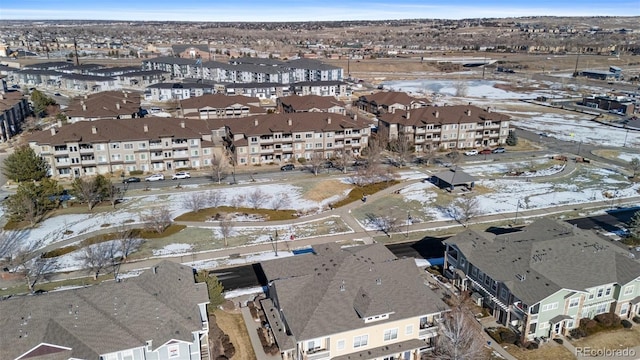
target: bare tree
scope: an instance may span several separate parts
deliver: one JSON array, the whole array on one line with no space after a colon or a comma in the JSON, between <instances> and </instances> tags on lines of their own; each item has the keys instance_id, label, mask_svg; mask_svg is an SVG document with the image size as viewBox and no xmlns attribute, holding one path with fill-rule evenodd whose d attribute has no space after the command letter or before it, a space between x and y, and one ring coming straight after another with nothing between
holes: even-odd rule
<instances>
[{"instance_id":1,"label":"bare tree","mask_svg":"<svg viewBox=\"0 0 640 360\"><path fill-rule=\"evenodd\" d=\"M238 194L231 198L231 206L234 208L239 208L244 202L246 198L247 197L241 194Z\"/></svg>"},{"instance_id":2,"label":"bare tree","mask_svg":"<svg viewBox=\"0 0 640 360\"><path fill-rule=\"evenodd\" d=\"M44 244L43 240L41 240L32 242L21 248L16 249L9 262L10 267L23 273L25 281L31 293L35 293L35 285L47 275L57 269L57 260L54 258L43 258L39 250Z\"/></svg>"},{"instance_id":3,"label":"bare tree","mask_svg":"<svg viewBox=\"0 0 640 360\"><path fill-rule=\"evenodd\" d=\"M488 358L487 353L484 348L484 344L480 330L466 309L460 304L453 306L452 311L445 314L443 320L439 326L439 334L435 348L430 358L441 360L483 360Z\"/></svg>"},{"instance_id":4,"label":"bare tree","mask_svg":"<svg viewBox=\"0 0 640 360\"><path fill-rule=\"evenodd\" d=\"M353 156L349 150L342 148L336 152L336 156L334 160L332 162L333 166L337 168L343 172L344 173L346 173L349 165L350 165L353 160Z\"/></svg>"},{"instance_id":5,"label":"bare tree","mask_svg":"<svg viewBox=\"0 0 640 360\"><path fill-rule=\"evenodd\" d=\"M140 245L142 245L143 241L142 239L136 236L135 232L131 229L127 229L123 227L118 233L117 242L117 246L122 262L126 261L129 255L139 249Z\"/></svg>"},{"instance_id":6,"label":"bare tree","mask_svg":"<svg viewBox=\"0 0 640 360\"><path fill-rule=\"evenodd\" d=\"M370 224L372 224L377 230L382 232L389 236L391 232L395 231L398 227L399 223L398 224L398 219L388 215L379 215L372 213L368 213L365 215Z\"/></svg>"},{"instance_id":7,"label":"bare tree","mask_svg":"<svg viewBox=\"0 0 640 360\"><path fill-rule=\"evenodd\" d=\"M145 223L145 227L146 229L160 233L164 232L171 224L172 220L170 211L166 208L156 207L141 216L141 220Z\"/></svg>"},{"instance_id":8,"label":"bare tree","mask_svg":"<svg viewBox=\"0 0 640 360\"><path fill-rule=\"evenodd\" d=\"M481 213L481 209L479 200L475 197L471 196L464 196L459 198L455 201L453 206L458 209L459 216L459 220L465 223L469 222L473 218L477 216Z\"/></svg>"},{"instance_id":9,"label":"bare tree","mask_svg":"<svg viewBox=\"0 0 640 360\"><path fill-rule=\"evenodd\" d=\"M462 80L457 80L459 81L454 82L454 88L456 93L455 96L460 97L465 97L467 93L468 89L466 81Z\"/></svg>"},{"instance_id":10,"label":"bare tree","mask_svg":"<svg viewBox=\"0 0 640 360\"><path fill-rule=\"evenodd\" d=\"M220 206L224 203L226 199L225 195L221 192L217 191L208 191L207 194L206 198L207 202L207 206L211 207L216 208Z\"/></svg>"},{"instance_id":11,"label":"bare tree","mask_svg":"<svg viewBox=\"0 0 640 360\"><path fill-rule=\"evenodd\" d=\"M271 206L273 210L279 210L286 207L290 205L290 198L287 193L279 193L274 197L272 201Z\"/></svg>"},{"instance_id":12,"label":"bare tree","mask_svg":"<svg viewBox=\"0 0 640 360\"><path fill-rule=\"evenodd\" d=\"M227 172L231 165L229 157L226 152L218 155L214 154L211 162L212 172L212 176L213 180L220 184L222 180L227 176Z\"/></svg>"},{"instance_id":13,"label":"bare tree","mask_svg":"<svg viewBox=\"0 0 640 360\"><path fill-rule=\"evenodd\" d=\"M27 233L23 231L0 231L0 265L6 264L10 263L14 256L18 253Z\"/></svg>"},{"instance_id":14,"label":"bare tree","mask_svg":"<svg viewBox=\"0 0 640 360\"><path fill-rule=\"evenodd\" d=\"M220 230L222 237L223 235L224 243L224 247L228 246L228 237L232 234L234 225L232 219L232 217L228 214L226 214L224 218L220 221Z\"/></svg>"},{"instance_id":15,"label":"bare tree","mask_svg":"<svg viewBox=\"0 0 640 360\"><path fill-rule=\"evenodd\" d=\"M635 157L630 160L629 165L633 173L633 177L636 177L638 173L639 171L640 173L640 158Z\"/></svg>"},{"instance_id":16,"label":"bare tree","mask_svg":"<svg viewBox=\"0 0 640 360\"><path fill-rule=\"evenodd\" d=\"M253 209L257 209L263 206L263 205L270 197L269 195L264 192L259 188L257 188L251 192L247 195L247 200L252 207Z\"/></svg>"},{"instance_id":17,"label":"bare tree","mask_svg":"<svg viewBox=\"0 0 640 360\"><path fill-rule=\"evenodd\" d=\"M310 166L311 171L313 172L316 177L322 168L326 162L326 160L323 156L322 152L314 152L311 157L311 159L307 162Z\"/></svg>"},{"instance_id":18,"label":"bare tree","mask_svg":"<svg viewBox=\"0 0 640 360\"><path fill-rule=\"evenodd\" d=\"M79 200L86 202L90 211L101 201L106 191L112 187L112 183L103 176L99 175L92 178L76 178L73 183L73 191Z\"/></svg>"},{"instance_id":19,"label":"bare tree","mask_svg":"<svg viewBox=\"0 0 640 360\"><path fill-rule=\"evenodd\" d=\"M106 193L108 197L113 209L115 209L117 203L122 200L121 191L121 189L117 187L110 182L106 190Z\"/></svg>"},{"instance_id":20,"label":"bare tree","mask_svg":"<svg viewBox=\"0 0 640 360\"><path fill-rule=\"evenodd\" d=\"M395 154L397 161L396 159L397 166L401 167L405 165L410 159L415 149L412 143L408 139L401 138L390 142L390 150Z\"/></svg>"},{"instance_id":21,"label":"bare tree","mask_svg":"<svg viewBox=\"0 0 640 360\"><path fill-rule=\"evenodd\" d=\"M187 209L197 213L201 210L206 206L207 200L204 194L200 192L191 192L183 198L183 206Z\"/></svg>"},{"instance_id":22,"label":"bare tree","mask_svg":"<svg viewBox=\"0 0 640 360\"><path fill-rule=\"evenodd\" d=\"M82 262L84 266L92 276L95 281L101 272L116 263L117 249L114 241L108 241L84 247L76 257L76 259Z\"/></svg>"}]
</instances>

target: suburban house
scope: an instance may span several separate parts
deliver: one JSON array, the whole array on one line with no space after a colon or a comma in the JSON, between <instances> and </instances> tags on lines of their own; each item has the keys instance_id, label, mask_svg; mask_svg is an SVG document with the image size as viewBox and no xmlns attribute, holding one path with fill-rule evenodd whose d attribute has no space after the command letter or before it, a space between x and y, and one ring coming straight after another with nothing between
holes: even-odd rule
<instances>
[{"instance_id":1,"label":"suburban house","mask_svg":"<svg viewBox=\"0 0 640 360\"><path fill-rule=\"evenodd\" d=\"M277 105L278 111L285 113L304 112L321 112L334 113L346 115L346 110L342 102L335 100L335 98L315 95L304 95L306 96L290 95L292 96L282 97L277 99Z\"/></svg>"},{"instance_id":2,"label":"suburban house","mask_svg":"<svg viewBox=\"0 0 640 360\"><path fill-rule=\"evenodd\" d=\"M622 96L594 95L583 97L581 105L597 109L606 110L610 112L622 115L633 115L636 111L636 99L628 97Z\"/></svg>"},{"instance_id":3,"label":"suburban house","mask_svg":"<svg viewBox=\"0 0 640 360\"><path fill-rule=\"evenodd\" d=\"M428 106L429 102L425 99L419 99L411 96L404 92L385 91L383 92L379 92L368 95L363 95L359 97L355 104L358 109L377 115L387 113L393 113L397 110L408 110L420 108Z\"/></svg>"},{"instance_id":4,"label":"suburban house","mask_svg":"<svg viewBox=\"0 0 640 360\"><path fill-rule=\"evenodd\" d=\"M135 93L123 91L109 91L86 95L73 99L69 105L63 112L68 118L69 122L86 121L90 121L102 119L125 119L137 117L141 108L140 97L139 93Z\"/></svg>"},{"instance_id":5,"label":"suburban house","mask_svg":"<svg viewBox=\"0 0 640 360\"><path fill-rule=\"evenodd\" d=\"M52 176L58 178L70 178L88 175L126 173L133 171L156 172L186 168L200 169L210 166L212 157L224 148L228 129L222 124L215 124L198 119L150 118L136 119L82 121L71 124L54 127L31 134L28 140L30 146L49 163Z\"/></svg>"},{"instance_id":6,"label":"suburban house","mask_svg":"<svg viewBox=\"0 0 640 360\"><path fill-rule=\"evenodd\" d=\"M439 322L447 307L439 297L425 284L413 259L398 259L382 244L367 245L341 248L337 243L315 245L312 253L261 262L261 266L268 282L268 298L261 302L268 323L284 360L297 360L402 359L411 360L420 359L420 354L428 351L434 347Z\"/></svg>"},{"instance_id":7,"label":"suburban house","mask_svg":"<svg viewBox=\"0 0 640 360\"><path fill-rule=\"evenodd\" d=\"M276 163L295 161L301 158L309 160L319 155L326 159L331 158L344 151L357 157L363 148L367 147L370 131L368 123L356 117L352 118L339 114L316 112L302 113L268 114L229 120L217 120L229 128L230 133L229 138L235 157L235 163L241 165L252 165Z\"/></svg>"},{"instance_id":8,"label":"suburban house","mask_svg":"<svg viewBox=\"0 0 640 360\"><path fill-rule=\"evenodd\" d=\"M164 359L187 360L210 360L208 341L208 318L205 306L209 301L206 283L195 283L192 268L168 261L164 261L138 276L81 288L53 292L36 296L18 296L0 302L0 348L0 360L37 359L126 360Z\"/></svg>"},{"instance_id":9,"label":"suburban house","mask_svg":"<svg viewBox=\"0 0 640 360\"><path fill-rule=\"evenodd\" d=\"M182 117L189 118L209 119L245 117L250 115L263 114L267 112L261 108L259 99L242 96L228 96L221 94L210 94L191 98L181 101L181 107Z\"/></svg>"},{"instance_id":10,"label":"suburban house","mask_svg":"<svg viewBox=\"0 0 640 360\"><path fill-rule=\"evenodd\" d=\"M416 152L430 151L440 149L460 149L495 146L504 144L509 134L509 116L491 111L491 108L483 109L470 105L457 105L455 106L431 107L418 108L406 111L398 110L392 113L386 113L379 115L378 133L391 141L399 139L408 142L414 146Z\"/></svg>"},{"instance_id":11,"label":"suburban house","mask_svg":"<svg viewBox=\"0 0 640 360\"><path fill-rule=\"evenodd\" d=\"M478 293L499 323L506 325L518 332L526 340L563 334L578 326L580 318L593 318L596 314L614 313L625 319L640 314L640 262L621 247L599 237L595 233L577 228L569 224L548 219L540 219L518 231L497 235L467 230L444 241L446 246L444 272L446 277L453 279L458 287Z\"/></svg>"},{"instance_id":12,"label":"suburban house","mask_svg":"<svg viewBox=\"0 0 640 360\"><path fill-rule=\"evenodd\" d=\"M27 99L21 92L15 91L6 91L6 83L3 78L0 81L1 88L0 89L0 142L5 142L7 141L20 132L22 124L31 112Z\"/></svg>"}]
</instances>

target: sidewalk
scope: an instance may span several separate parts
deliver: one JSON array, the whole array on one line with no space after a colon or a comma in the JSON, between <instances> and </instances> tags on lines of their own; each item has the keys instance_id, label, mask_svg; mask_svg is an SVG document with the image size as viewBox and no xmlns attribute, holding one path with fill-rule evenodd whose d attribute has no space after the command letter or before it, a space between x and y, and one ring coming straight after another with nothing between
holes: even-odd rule
<instances>
[{"instance_id":1,"label":"sidewalk","mask_svg":"<svg viewBox=\"0 0 640 360\"><path fill-rule=\"evenodd\" d=\"M248 334L257 360L276 360L281 358L279 354L277 355L272 355L265 353L259 338L257 331L260 327L260 323L255 321L251 315L250 311L248 307L245 306L241 308L241 311L245 325L246 325Z\"/></svg>"}]
</instances>

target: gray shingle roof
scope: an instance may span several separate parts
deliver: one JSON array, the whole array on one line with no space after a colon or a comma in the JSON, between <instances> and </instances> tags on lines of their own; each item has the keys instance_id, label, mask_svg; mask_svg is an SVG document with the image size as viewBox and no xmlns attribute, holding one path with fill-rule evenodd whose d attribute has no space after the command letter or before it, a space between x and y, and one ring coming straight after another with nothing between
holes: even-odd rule
<instances>
[{"instance_id":1,"label":"gray shingle roof","mask_svg":"<svg viewBox=\"0 0 640 360\"><path fill-rule=\"evenodd\" d=\"M78 289L62 291L36 296L22 296L0 302L0 360L16 359L39 344L44 343L73 348L66 358L96 359L101 354L145 345L146 340L152 340L156 346L173 339L192 342L192 332L203 330L198 305L208 302L206 284L194 284L192 268L165 261L157 265L157 272L147 271L137 277Z\"/></svg>"},{"instance_id":2,"label":"gray shingle roof","mask_svg":"<svg viewBox=\"0 0 640 360\"><path fill-rule=\"evenodd\" d=\"M612 283L625 284L640 276L640 262L630 258L624 250L608 243L590 231L586 231L562 222L558 222L548 219L541 219L522 229L522 231L499 235L495 235L468 230L445 241L461 250L468 261L495 280L506 284L514 295L530 306L563 288L583 291L588 288Z\"/></svg>"},{"instance_id":3,"label":"gray shingle roof","mask_svg":"<svg viewBox=\"0 0 640 360\"><path fill-rule=\"evenodd\" d=\"M385 247L380 244L343 248L332 245L314 247L315 253L268 261L261 264L267 278L276 290L279 306L296 341L301 341L360 328L365 326L363 318L374 315L390 314L388 319L383 321L391 321L438 312L445 308L445 304L428 288L424 285L413 259L398 259ZM389 294L402 294L402 296L389 296Z\"/></svg>"}]
</instances>

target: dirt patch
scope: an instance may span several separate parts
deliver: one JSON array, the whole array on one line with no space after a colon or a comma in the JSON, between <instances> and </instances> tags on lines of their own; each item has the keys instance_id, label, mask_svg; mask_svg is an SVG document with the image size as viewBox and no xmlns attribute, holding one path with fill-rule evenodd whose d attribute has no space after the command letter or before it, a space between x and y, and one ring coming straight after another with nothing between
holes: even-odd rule
<instances>
[{"instance_id":1,"label":"dirt patch","mask_svg":"<svg viewBox=\"0 0 640 360\"><path fill-rule=\"evenodd\" d=\"M589 347L599 349L607 348L608 349L620 349L630 347L634 347L640 345L640 325L634 324L631 329L622 329L611 331L600 332L573 342L571 343L577 347Z\"/></svg>"},{"instance_id":2,"label":"dirt patch","mask_svg":"<svg viewBox=\"0 0 640 360\"><path fill-rule=\"evenodd\" d=\"M219 309L214 312L212 318L218 329L228 336L229 342L234 345L235 353L230 359L249 360L257 360L243 319L242 314L236 312L232 313ZM220 350L217 346L224 347L223 341L218 340L221 338L217 332L214 337L214 326L211 326L210 337L210 343L216 341L212 346L212 360L226 352L225 349ZM218 354L213 354L218 349Z\"/></svg>"},{"instance_id":3,"label":"dirt patch","mask_svg":"<svg viewBox=\"0 0 640 360\"><path fill-rule=\"evenodd\" d=\"M551 341L541 345L539 349L533 350L529 350L518 347L514 345L506 345L505 347L508 352L519 360L546 360L550 359L559 360L574 360L575 356L566 348L562 345L556 343L556 342Z\"/></svg>"},{"instance_id":4,"label":"dirt patch","mask_svg":"<svg viewBox=\"0 0 640 360\"><path fill-rule=\"evenodd\" d=\"M600 157L616 160L620 154L620 150L600 149L598 150L593 150L593 154Z\"/></svg>"},{"instance_id":5,"label":"dirt patch","mask_svg":"<svg viewBox=\"0 0 640 360\"><path fill-rule=\"evenodd\" d=\"M352 188L352 186L341 182L336 180L325 180L316 183L312 188L305 192L304 197L310 200L319 202L326 199L336 195L342 193L347 190Z\"/></svg>"}]
</instances>

